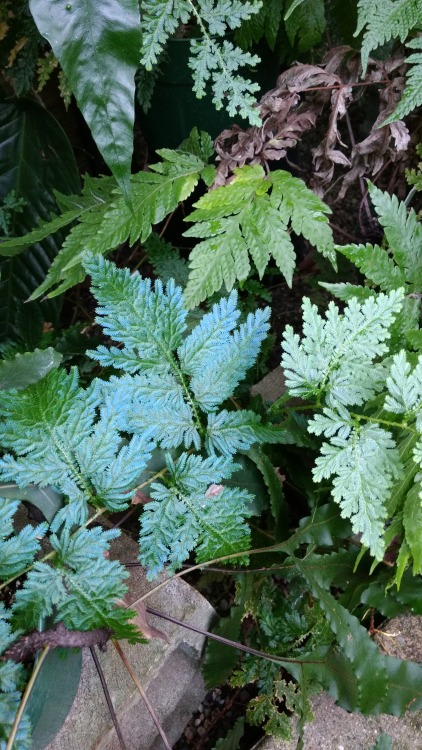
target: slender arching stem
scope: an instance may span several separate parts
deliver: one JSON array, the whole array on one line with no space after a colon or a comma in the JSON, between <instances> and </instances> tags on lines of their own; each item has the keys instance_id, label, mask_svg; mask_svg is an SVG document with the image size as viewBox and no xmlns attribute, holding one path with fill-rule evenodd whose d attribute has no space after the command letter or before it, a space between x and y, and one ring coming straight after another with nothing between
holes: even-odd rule
<instances>
[{"instance_id":1,"label":"slender arching stem","mask_svg":"<svg viewBox=\"0 0 422 750\"><path fill-rule=\"evenodd\" d=\"M18 709L15 718L9 738L6 746L6 750L13 750L13 746L15 741L19 725L27 705L31 693L45 659L50 649L50 645L46 645L33 669L32 673L24 692Z\"/></svg>"}]
</instances>

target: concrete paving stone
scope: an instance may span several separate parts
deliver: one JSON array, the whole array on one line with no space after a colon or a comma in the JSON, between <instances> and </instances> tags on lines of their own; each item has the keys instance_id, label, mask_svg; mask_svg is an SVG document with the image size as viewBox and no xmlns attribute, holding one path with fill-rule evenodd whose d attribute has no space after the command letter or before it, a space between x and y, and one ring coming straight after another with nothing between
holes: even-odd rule
<instances>
[{"instance_id":1,"label":"concrete paving stone","mask_svg":"<svg viewBox=\"0 0 422 750\"><path fill-rule=\"evenodd\" d=\"M200 663L204 640L203 636L148 614L148 622L163 632L168 637L168 642L155 638L144 644L131 645L126 643L121 644L126 655L172 744L178 739L191 715L206 693L200 670ZM120 750L120 746L114 729L91 654L86 650L83 655L83 667L79 688L71 710L60 731L46 750ZM105 653L97 652L122 732L128 750L162 750L163 745L143 701L111 642ZM202 595L180 579L174 579L148 598L148 606L204 629L209 629L216 612ZM126 535L112 542L110 556L125 563L137 560L138 545ZM157 585L147 581L141 567L130 568L128 603L132 602Z\"/></svg>"}]
</instances>

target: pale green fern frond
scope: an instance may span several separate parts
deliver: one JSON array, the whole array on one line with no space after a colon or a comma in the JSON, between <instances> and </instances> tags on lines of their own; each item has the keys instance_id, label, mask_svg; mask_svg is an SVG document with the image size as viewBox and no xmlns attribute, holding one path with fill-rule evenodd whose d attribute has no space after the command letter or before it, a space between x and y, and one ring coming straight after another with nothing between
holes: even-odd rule
<instances>
[{"instance_id":1,"label":"pale green fern frond","mask_svg":"<svg viewBox=\"0 0 422 750\"><path fill-rule=\"evenodd\" d=\"M194 84L193 89L199 99L206 94L206 84L211 83L213 95L212 100L217 110L225 106L231 118L237 115L248 119L251 125L261 125L261 121L256 104L256 94L259 90L259 85L237 74L238 70L246 66L255 66L259 61L259 57L234 46L231 42L225 40L220 44L208 37L200 41L192 40L191 45L191 56L189 60L189 66L193 72Z\"/></svg>"},{"instance_id":2,"label":"pale green fern frond","mask_svg":"<svg viewBox=\"0 0 422 750\"><path fill-rule=\"evenodd\" d=\"M389 376L386 381L388 392L385 399L385 410L395 413L402 413L410 415L419 411L422 405L422 361L421 357L413 369L407 359L406 354L403 350L394 356ZM418 426L419 431L422 427L422 421Z\"/></svg>"},{"instance_id":3,"label":"pale green fern frond","mask_svg":"<svg viewBox=\"0 0 422 750\"><path fill-rule=\"evenodd\" d=\"M116 606L116 601L125 595L127 588L122 581L128 576L127 571L116 561L107 560L110 541L119 535L119 531L98 529L88 530L82 527L71 536L65 532L58 536L51 536L51 542L57 554L53 565L38 561L29 573L23 587L17 593L12 609L14 624L27 629L37 628L40 618L54 616L56 621L62 621L68 629L87 630L99 627L108 627L122 637L137 640L135 628L127 623L129 612Z\"/></svg>"},{"instance_id":4,"label":"pale green fern frond","mask_svg":"<svg viewBox=\"0 0 422 750\"><path fill-rule=\"evenodd\" d=\"M331 419L327 432L332 442L322 444L321 455L317 458L313 472L314 480L320 482L334 475L332 494L335 501L340 505L342 516L351 519L354 532L362 535L362 544L368 547L375 558L382 559L385 549L383 538L386 513L386 502L389 497L394 480L399 477L401 469L395 442L389 433L376 424L366 424L352 428L348 436L344 436L344 424L340 427L339 434L334 438ZM319 435L324 430L321 420L317 422L310 421L308 430Z\"/></svg>"},{"instance_id":5,"label":"pale green fern frond","mask_svg":"<svg viewBox=\"0 0 422 750\"><path fill-rule=\"evenodd\" d=\"M235 170L235 177L231 182L204 195L195 205L196 210L185 219L195 223L184 235L203 238L190 254L190 275L185 291L186 305L194 307L221 287L223 282L229 292L237 281L245 280L250 272L250 255L261 279L271 257L273 258L290 286L295 264L295 252L290 236L290 230L303 235L325 256L334 261L334 246L327 216L331 211L302 181L281 170L266 175L260 166L246 166Z\"/></svg>"},{"instance_id":6,"label":"pale green fern frond","mask_svg":"<svg viewBox=\"0 0 422 750\"><path fill-rule=\"evenodd\" d=\"M261 4L257 2L242 2L238 0L228 3L224 0L199 0L195 3L190 0L177 0L173 2L146 0L142 5L142 17L141 22L143 33L141 56L141 63L149 70L156 64L167 40L176 30L180 23L187 24L190 18L194 19L199 29L198 38L191 39L191 51L189 65L193 73L193 88L199 99L205 95L207 82L212 86L213 101L217 109L221 108L225 102L230 115L235 116L238 112L244 117L248 118L251 124L260 125L260 120L254 96L259 89L258 85L239 75L239 70L246 65L253 66L259 62L259 58L243 51L223 38L228 30L238 28L242 22L247 20L260 9Z\"/></svg>"},{"instance_id":7,"label":"pale green fern frond","mask_svg":"<svg viewBox=\"0 0 422 750\"><path fill-rule=\"evenodd\" d=\"M157 62L167 40L176 30L179 24L188 22L192 12L192 8L191 3L187 0L143 0L141 17L142 35L141 63L149 71Z\"/></svg>"},{"instance_id":8,"label":"pale green fern frond","mask_svg":"<svg viewBox=\"0 0 422 750\"><path fill-rule=\"evenodd\" d=\"M352 298L348 303L342 316L333 302L329 305L325 321L318 313L316 307L305 298L303 304L303 314L304 324L302 341L289 325L284 334L282 365L285 371L286 383L291 393L304 398L315 398L318 404L325 397L328 406L335 407L342 405L362 404L380 390L384 381L383 367L374 361L388 351L387 343L390 333L390 328L401 307L403 299L403 289L391 291L388 295L380 294L376 297L370 297L362 303Z\"/></svg>"},{"instance_id":9,"label":"pale green fern frond","mask_svg":"<svg viewBox=\"0 0 422 750\"><path fill-rule=\"evenodd\" d=\"M134 486L136 478L145 467L150 457L153 444L146 430L126 443L122 441L120 415L113 402L102 404L99 419L97 413L100 402L100 393L96 384L86 390L79 388L77 371L73 369L69 374L63 371L51 371L44 379L22 391L2 391L0 395L4 420L0 425L0 442L12 451L0 460L0 474L3 479L16 482L21 488L32 482L42 487L52 485L65 495L69 501L55 516L51 528L58 529L62 523L71 526L86 522L89 502L102 502L111 509L120 509L128 505L127 492Z\"/></svg>"},{"instance_id":10,"label":"pale green fern frond","mask_svg":"<svg viewBox=\"0 0 422 750\"><path fill-rule=\"evenodd\" d=\"M362 66L365 73L370 52L380 46L397 37L403 42L414 27L420 25L422 21L422 0L359 0L358 7L358 25L355 35L358 35L363 29L364 33L362 48Z\"/></svg>"},{"instance_id":11,"label":"pale green fern frond","mask_svg":"<svg viewBox=\"0 0 422 750\"><path fill-rule=\"evenodd\" d=\"M79 222L69 232L44 281L32 294L31 299L36 299L47 294L52 298L84 279L85 275L82 264L83 253L104 254L127 241L132 245L139 240L143 243L152 231L152 226L158 223L190 195L198 183L201 171L206 167L204 161L192 154L163 149L160 153L164 161L149 166L151 171L145 171L131 176L131 208L127 204L125 196L111 178L103 178L93 181L89 179L84 188L85 202L79 213ZM43 227L46 237L52 230L52 224L47 224ZM32 234L22 238L30 240Z\"/></svg>"}]
</instances>

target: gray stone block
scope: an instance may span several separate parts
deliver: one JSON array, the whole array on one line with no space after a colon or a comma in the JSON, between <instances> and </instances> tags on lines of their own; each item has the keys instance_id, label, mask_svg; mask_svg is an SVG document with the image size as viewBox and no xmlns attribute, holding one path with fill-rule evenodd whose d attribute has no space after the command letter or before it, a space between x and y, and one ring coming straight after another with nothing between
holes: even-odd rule
<instances>
[{"instance_id":1,"label":"gray stone block","mask_svg":"<svg viewBox=\"0 0 422 750\"><path fill-rule=\"evenodd\" d=\"M364 716L358 712L350 713L336 705L334 700L327 694L323 693L315 697L311 702L316 720L305 727L303 750L367 750L374 745L381 734L388 734L393 739L393 750L422 750L422 711L408 712L404 717L396 717L384 714L377 716ZM411 615L404 615L390 621L376 637L382 648L392 656L422 663L422 617ZM252 750L296 750L297 737L290 742L282 742L266 736Z\"/></svg>"},{"instance_id":2,"label":"gray stone block","mask_svg":"<svg viewBox=\"0 0 422 750\"><path fill-rule=\"evenodd\" d=\"M130 645L126 643L121 644L126 655L172 744L178 739L191 715L203 698L206 692L200 672L200 663L204 640L202 636L159 618L148 615L148 622L166 634L168 642L155 638L144 644ZM112 722L91 654L87 650L83 656L83 668L79 688L71 710L63 726L46 750L121 750ZM142 699L111 642L106 652L98 654L125 742L128 750L162 750L163 744ZM215 615L213 608L197 591L180 579L173 579L147 599L148 606L204 629L208 629ZM157 584L147 581L141 567L130 568L128 603L133 602ZM125 535L112 542L110 557L126 563L136 560L138 545Z\"/></svg>"}]
</instances>

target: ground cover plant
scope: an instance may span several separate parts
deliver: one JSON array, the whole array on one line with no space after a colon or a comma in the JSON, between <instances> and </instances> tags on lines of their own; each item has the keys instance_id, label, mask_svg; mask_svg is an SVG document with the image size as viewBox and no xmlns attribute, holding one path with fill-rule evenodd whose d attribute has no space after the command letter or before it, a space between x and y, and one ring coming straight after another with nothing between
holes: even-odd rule
<instances>
[{"instance_id":1,"label":"ground cover plant","mask_svg":"<svg viewBox=\"0 0 422 750\"><path fill-rule=\"evenodd\" d=\"M299 748L313 692L326 688L346 709L399 715L422 707L422 668L381 653L372 638L375 620L408 610L421 615L422 558L422 342L420 320L422 230L416 202L422 183L417 164L403 177L417 142L420 64L418 52L406 57L398 42L418 50L422 6L413 0L351 3L360 50L352 50L349 27L342 30L336 3L312 3L319 31L311 35L308 0L290 3L141 3L115 0L102 9L34 0L15 9L1 2L2 32L11 44L3 85L30 86L39 54L48 54L38 74L43 78L58 63L112 175L85 175L82 190L69 141L52 116L32 99L1 101L2 132L1 281L0 446L0 592L0 749L21 750L31 747L30 695L42 679L43 663L54 648L104 645L110 638L142 643L144 635L123 603L126 567L108 559L109 546L120 531L96 525L98 520L134 507L139 510L139 563L152 580L165 569L170 577L184 573L182 566L225 568L236 584L232 613L221 621L206 654L204 672L208 685L258 683L258 695L249 703L246 719L278 737L291 737L293 716L298 720ZM168 36L193 19L202 31L202 43L193 42L191 64L198 96L210 83L215 104L249 117L250 127L231 126L215 140L195 129L178 149L161 148L148 168L131 174L136 72L155 66ZM249 387L269 345L270 309L257 300L272 301L266 282L270 271L292 287L300 238L316 250L327 275L320 286L335 299L321 309L304 297L300 330L287 325L278 357L287 392L271 405L249 395ZM265 35L271 47L290 39L285 61L298 50L313 57L286 65L274 88L255 105L253 87L238 69L254 61L247 47ZM368 231L361 241L336 244L326 197L337 181L340 202L357 181L363 190L355 224ZM96 304L96 330L58 325L63 294L85 280ZM308 183L278 162L326 117L327 130L316 132ZM374 116L361 140L355 138L354 112L360 112L358 91L379 90ZM164 240L169 221L185 208L183 237L190 247L185 253ZM42 512L41 520L17 528L13 523L23 501ZM330 278L344 257L356 275ZM98 53L94 58L86 33L87 18L93 25ZM28 34L23 42L14 23L24 17ZM400 197L387 190L386 178L400 186ZM223 33L235 29L238 51ZM293 485L301 502L291 502L288 485ZM29 145L37 134L37 154Z\"/></svg>"}]
</instances>

